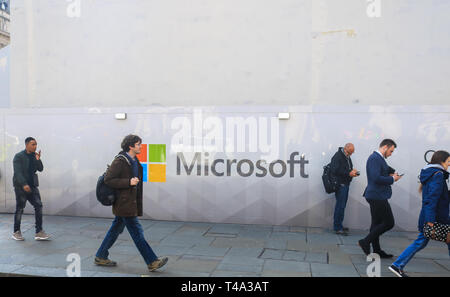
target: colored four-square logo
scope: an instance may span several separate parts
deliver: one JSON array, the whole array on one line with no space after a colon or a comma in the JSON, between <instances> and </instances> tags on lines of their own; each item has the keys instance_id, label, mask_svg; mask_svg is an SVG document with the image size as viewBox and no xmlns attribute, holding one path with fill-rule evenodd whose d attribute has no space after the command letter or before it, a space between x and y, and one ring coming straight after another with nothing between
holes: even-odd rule
<instances>
[{"instance_id":1,"label":"colored four-square logo","mask_svg":"<svg viewBox=\"0 0 450 297\"><path fill-rule=\"evenodd\" d=\"M143 182L166 182L166 144L141 144L141 153L137 156L140 162L143 167L144 174L143 175Z\"/></svg>"}]
</instances>

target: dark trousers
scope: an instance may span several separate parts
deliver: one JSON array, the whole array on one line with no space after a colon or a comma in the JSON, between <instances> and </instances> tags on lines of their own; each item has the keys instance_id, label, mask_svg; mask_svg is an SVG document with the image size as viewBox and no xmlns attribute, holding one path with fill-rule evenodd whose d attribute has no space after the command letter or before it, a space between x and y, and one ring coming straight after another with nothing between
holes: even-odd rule
<instances>
[{"instance_id":1,"label":"dark trousers","mask_svg":"<svg viewBox=\"0 0 450 297\"><path fill-rule=\"evenodd\" d=\"M367 242L372 244L373 250L375 252L381 251L381 249L379 241L379 237L384 233L388 231L393 228L395 223L392 211L388 200L372 200L366 199L370 206L371 218L371 223L370 232L363 240Z\"/></svg>"},{"instance_id":2,"label":"dark trousers","mask_svg":"<svg viewBox=\"0 0 450 297\"><path fill-rule=\"evenodd\" d=\"M334 231L340 231L344 229L343 225L345 210L348 199L349 189L349 185L344 185L343 183L335 193L336 201L334 213Z\"/></svg>"},{"instance_id":3,"label":"dark trousers","mask_svg":"<svg viewBox=\"0 0 450 297\"><path fill-rule=\"evenodd\" d=\"M14 220L14 232L20 231L21 221L22 216L27 200L34 207L35 213L35 223L36 233L39 233L42 229L42 207L43 207L39 191L37 187L31 187L31 193L26 193L23 189L15 187L16 203L16 210Z\"/></svg>"},{"instance_id":4,"label":"dark trousers","mask_svg":"<svg viewBox=\"0 0 450 297\"><path fill-rule=\"evenodd\" d=\"M104 259L108 259L109 254L109 250L123 231L126 226L135 244L145 261L147 265L158 259L157 257L152 249L148 243L145 239L143 229L137 217L120 217L116 216L100 247L95 256Z\"/></svg>"}]
</instances>

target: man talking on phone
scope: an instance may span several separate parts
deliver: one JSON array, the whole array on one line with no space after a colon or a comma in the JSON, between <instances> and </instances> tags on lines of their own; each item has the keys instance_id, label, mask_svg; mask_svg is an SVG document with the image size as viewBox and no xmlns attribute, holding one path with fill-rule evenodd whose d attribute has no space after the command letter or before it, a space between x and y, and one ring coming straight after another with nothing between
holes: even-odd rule
<instances>
[{"instance_id":1,"label":"man talking on phone","mask_svg":"<svg viewBox=\"0 0 450 297\"><path fill-rule=\"evenodd\" d=\"M388 254L381 249L379 241L379 236L393 228L395 223L392 211L388 200L392 195L391 185L402 178L386 163L386 159L391 156L397 146L395 142L391 139L385 139L379 144L379 149L372 154L368 159L366 166L368 184L363 195L370 206L371 218L371 222L370 233L364 238L359 240L358 244L366 255L370 255L370 246L372 244L373 252L378 254L382 258L392 258L394 255Z\"/></svg>"},{"instance_id":2,"label":"man talking on phone","mask_svg":"<svg viewBox=\"0 0 450 297\"><path fill-rule=\"evenodd\" d=\"M16 154L13 160L13 170L14 168L13 182L16 198L16 210L14 220L14 232L12 236L13 240L24 241L20 228L22 215L27 201L31 203L35 210L35 223L36 229L35 240L47 240L51 237L42 230L42 204L40 194L38 189L39 183L36 171L43 172L43 164L41 158L41 153L40 149L36 154L37 142L33 137L27 137L25 140L25 150L22 151Z\"/></svg>"}]
</instances>

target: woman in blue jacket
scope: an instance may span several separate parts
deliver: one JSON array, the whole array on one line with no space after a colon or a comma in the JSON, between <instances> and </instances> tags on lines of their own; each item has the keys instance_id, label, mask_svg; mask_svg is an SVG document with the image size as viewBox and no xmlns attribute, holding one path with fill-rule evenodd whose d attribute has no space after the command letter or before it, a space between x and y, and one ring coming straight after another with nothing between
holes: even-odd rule
<instances>
[{"instance_id":1,"label":"woman in blue jacket","mask_svg":"<svg viewBox=\"0 0 450 297\"><path fill-rule=\"evenodd\" d=\"M406 265L418 251L422 250L428 244L429 240L424 236L423 229L425 224L432 226L434 222L446 224L450 224L449 209L450 200L448 187L446 182L449 177L448 168L450 164L450 154L445 151L436 151L433 155L430 164L421 170L420 177L422 196L422 208L419 219L418 226L419 234L417 239L407 248L403 252L389 268L395 274L400 277L407 277L403 270ZM450 256L450 244L448 244L449 254Z\"/></svg>"}]
</instances>

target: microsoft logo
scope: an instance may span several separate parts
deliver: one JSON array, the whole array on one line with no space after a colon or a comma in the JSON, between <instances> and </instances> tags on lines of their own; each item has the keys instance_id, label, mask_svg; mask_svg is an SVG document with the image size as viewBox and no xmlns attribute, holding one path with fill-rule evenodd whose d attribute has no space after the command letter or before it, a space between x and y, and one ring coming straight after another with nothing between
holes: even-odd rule
<instances>
[{"instance_id":1,"label":"microsoft logo","mask_svg":"<svg viewBox=\"0 0 450 297\"><path fill-rule=\"evenodd\" d=\"M143 167L143 182L166 182L166 144L141 144L141 153L137 156L140 162Z\"/></svg>"}]
</instances>

